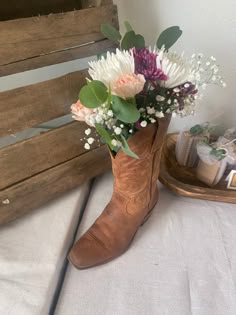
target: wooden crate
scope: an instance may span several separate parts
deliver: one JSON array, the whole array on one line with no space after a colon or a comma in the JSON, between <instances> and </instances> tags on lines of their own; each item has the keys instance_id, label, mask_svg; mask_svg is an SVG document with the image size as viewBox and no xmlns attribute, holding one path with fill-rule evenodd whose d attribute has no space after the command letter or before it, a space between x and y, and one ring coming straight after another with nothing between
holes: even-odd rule
<instances>
[{"instance_id":1,"label":"wooden crate","mask_svg":"<svg viewBox=\"0 0 236 315\"><path fill-rule=\"evenodd\" d=\"M117 17L116 6L109 0L95 1L55 0L35 1L33 9L30 1L9 0L0 4L0 77L50 65L94 55L114 48L114 44L105 38L100 32L100 23L112 23L117 26ZM110 162L108 154L104 146L95 146L93 150L88 152L83 147L84 143L80 139L84 137L85 123L72 122L63 126L24 140L0 149L0 224L8 222L58 196L88 179L98 175L110 167ZM29 128L70 113L70 105L77 100L79 91L85 82L86 70L73 72L58 78L0 93L0 137L11 135ZM15 10L9 10L10 6Z\"/></svg>"}]
</instances>

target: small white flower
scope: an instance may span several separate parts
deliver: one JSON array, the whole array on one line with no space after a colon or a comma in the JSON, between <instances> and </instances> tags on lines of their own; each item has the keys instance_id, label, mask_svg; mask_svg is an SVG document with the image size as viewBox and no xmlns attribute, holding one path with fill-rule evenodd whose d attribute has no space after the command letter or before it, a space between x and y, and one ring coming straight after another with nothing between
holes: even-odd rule
<instances>
[{"instance_id":1,"label":"small white flower","mask_svg":"<svg viewBox=\"0 0 236 315\"><path fill-rule=\"evenodd\" d=\"M191 84L188 83L184 84L185 89L186 88L189 88L191 86L189 85Z\"/></svg>"},{"instance_id":2,"label":"small white flower","mask_svg":"<svg viewBox=\"0 0 236 315\"><path fill-rule=\"evenodd\" d=\"M144 108L140 108L139 111L141 113L145 112L145 109Z\"/></svg>"},{"instance_id":3,"label":"small white flower","mask_svg":"<svg viewBox=\"0 0 236 315\"><path fill-rule=\"evenodd\" d=\"M155 123L156 121L156 120L152 118L151 121L151 123Z\"/></svg>"},{"instance_id":4,"label":"small white flower","mask_svg":"<svg viewBox=\"0 0 236 315\"><path fill-rule=\"evenodd\" d=\"M87 143L85 143L84 147L87 151L88 150L90 149L90 145Z\"/></svg>"},{"instance_id":5,"label":"small white flower","mask_svg":"<svg viewBox=\"0 0 236 315\"><path fill-rule=\"evenodd\" d=\"M160 102L164 101L165 99L166 98L160 95L157 95L156 98L157 101Z\"/></svg>"},{"instance_id":6,"label":"small white flower","mask_svg":"<svg viewBox=\"0 0 236 315\"><path fill-rule=\"evenodd\" d=\"M102 124L103 123L103 119L101 115L100 116L99 114L95 116L95 119L96 123L101 123Z\"/></svg>"},{"instance_id":7,"label":"small white flower","mask_svg":"<svg viewBox=\"0 0 236 315\"><path fill-rule=\"evenodd\" d=\"M208 62L206 62L206 66L209 66L211 64L208 60Z\"/></svg>"},{"instance_id":8,"label":"small white flower","mask_svg":"<svg viewBox=\"0 0 236 315\"><path fill-rule=\"evenodd\" d=\"M167 102L168 105L169 103L169 106L172 102L170 98Z\"/></svg>"},{"instance_id":9,"label":"small white flower","mask_svg":"<svg viewBox=\"0 0 236 315\"><path fill-rule=\"evenodd\" d=\"M180 91L180 89L179 88L175 88L173 91L176 93L179 93Z\"/></svg>"},{"instance_id":10,"label":"small white flower","mask_svg":"<svg viewBox=\"0 0 236 315\"><path fill-rule=\"evenodd\" d=\"M90 137L91 138L88 138L87 142L89 143L87 144L91 144L89 145L93 144L94 140L95 142L94 138Z\"/></svg>"},{"instance_id":11,"label":"small white flower","mask_svg":"<svg viewBox=\"0 0 236 315\"><path fill-rule=\"evenodd\" d=\"M119 126L122 128L124 128L124 125L122 124Z\"/></svg>"},{"instance_id":12,"label":"small white flower","mask_svg":"<svg viewBox=\"0 0 236 315\"><path fill-rule=\"evenodd\" d=\"M156 111L155 116L159 118L163 118L164 116L163 112Z\"/></svg>"},{"instance_id":13,"label":"small white flower","mask_svg":"<svg viewBox=\"0 0 236 315\"><path fill-rule=\"evenodd\" d=\"M116 147L117 145L117 140L113 139L111 142L112 145Z\"/></svg>"},{"instance_id":14,"label":"small white flower","mask_svg":"<svg viewBox=\"0 0 236 315\"><path fill-rule=\"evenodd\" d=\"M109 117L113 117L113 111L112 110L108 110L107 114Z\"/></svg>"},{"instance_id":15,"label":"small white flower","mask_svg":"<svg viewBox=\"0 0 236 315\"><path fill-rule=\"evenodd\" d=\"M119 127L115 127L114 131L116 135L120 135L122 131L123 130Z\"/></svg>"},{"instance_id":16,"label":"small white flower","mask_svg":"<svg viewBox=\"0 0 236 315\"><path fill-rule=\"evenodd\" d=\"M147 107L147 113L151 115L154 114L155 114L155 108L151 107L153 108L150 107Z\"/></svg>"},{"instance_id":17,"label":"small white flower","mask_svg":"<svg viewBox=\"0 0 236 315\"><path fill-rule=\"evenodd\" d=\"M129 133L132 134L133 132L132 128L131 130L130 128Z\"/></svg>"},{"instance_id":18,"label":"small white flower","mask_svg":"<svg viewBox=\"0 0 236 315\"><path fill-rule=\"evenodd\" d=\"M85 130L85 134L88 135L92 134L91 133L91 129L89 128Z\"/></svg>"},{"instance_id":19,"label":"small white flower","mask_svg":"<svg viewBox=\"0 0 236 315\"><path fill-rule=\"evenodd\" d=\"M212 56L211 55L211 60L214 61L216 61L216 58Z\"/></svg>"},{"instance_id":20,"label":"small white flower","mask_svg":"<svg viewBox=\"0 0 236 315\"><path fill-rule=\"evenodd\" d=\"M146 127L147 125L147 121L142 121L140 125L142 126L140 127Z\"/></svg>"}]
</instances>

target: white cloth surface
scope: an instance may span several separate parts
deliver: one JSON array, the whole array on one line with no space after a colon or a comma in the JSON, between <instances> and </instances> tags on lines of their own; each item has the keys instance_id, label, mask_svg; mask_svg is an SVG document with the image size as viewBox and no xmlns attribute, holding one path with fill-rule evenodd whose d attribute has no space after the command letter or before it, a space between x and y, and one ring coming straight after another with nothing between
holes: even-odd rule
<instances>
[{"instance_id":1,"label":"white cloth surface","mask_svg":"<svg viewBox=\"0 0 236 315\"><path fill-rule=\"evenodd\" d=\"M73 191L66 194L55 201L37 209L13 222L0 227L0 315L44 315L48 314L66 256L68 248L73 241L81 211L84 204L89 193L90 183L87 182Z\"/></svg>"},{"instance_id":2,"label":"white cloth surface","mask_svg":"<svg viewBox=\"0 0 236 315\"><path fill-rule=\"evenodd\" d=\"M139 230L129 250L124 254L110 263L92 269L82 270L77 270L70 265L66 274L55 313L57 315L173 315L236 315L236 205L223 203L206 201L181 197L175 195L160 185L160 199L150 219ZM78 239L90 226L109 200L111 195L113 181L111 173L106 173L104 176L97 178L92 190L77 236Z\"/></svg>"}]
</instances>

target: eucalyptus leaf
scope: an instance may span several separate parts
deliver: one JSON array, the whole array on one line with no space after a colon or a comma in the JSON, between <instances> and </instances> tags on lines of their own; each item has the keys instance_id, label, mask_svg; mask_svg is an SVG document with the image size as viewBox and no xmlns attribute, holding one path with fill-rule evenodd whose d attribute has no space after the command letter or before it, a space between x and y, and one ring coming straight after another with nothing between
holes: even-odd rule
<instances>
[{"instance_id":1,"label":"eucalyptus leaf","mask_svg":"<svg viewBox=\"0 0 236 315\"><path fill-rule=\"evenodd\" d=\"M109 39L113 41L117 41L121 40L122 37L121 36L120 32L115 28L111 25L109 24L101 24L101 31L104 36Z\"/></svg>"},{"instance_id":2,"label":"eucalyptus leaf","mask_svg":"<svg viewBox=\"0 0 236 315\"><path fill-rule=\"evenodd\" d=\"M161 49L163 45L165 46L165 50L167 50L175 44L175 43L182 34L182 31L179 26L172 26L163 31L160 35L157 41L157 48Z\"/></svg>"},{"instance_id":3,"label":"eucalyptus leaf","mask_svg":"<svg viewBox=\"0 0 236 315\"><path fill-rule=\"evenodd\" d=\"M224 149L217 149L213 148L210 152L210 155L214 156L218 161L219 161L225 158L226 154L226 150Z\"/></svg>"},{"instance_id":4,"label":"eucalyptus leaf","mask_svg":"<svg viewBox=\"0 0 236 315\"><path fill-rule=\"evenodd\" d=\"M122 142L122 149L124 152L126 154L131 157L138 159L140 158L132 151L131 150L124 136L122 135L121 134Z\"/></svg>"},{"instance_id":5,"label":"eucalyptus leaf","mask_svg":"<svg viewBox=\"0 0 236 315\"><path fill-rule=\"evenodd\" d=\"M122 40L121 45L122 50L128 50L134 47L138 48L137 49L145 47L145 41L143 36L135 33L134 31L131 31L127 32Z\"/></svg>"},{"instance_id":6,"label":"eucalyptus leaf","mask_svg":"<svg viewBox=\"0 0 236 315\"><path fill-rule=\"evenodd\" d=\"M112 109L116 117L123 122L128 123L135 123L140 117L140 113L137 108L135 104L129 102L117 96L113 95L112 96Z\"/></svg>"},{"instance_id":7,"label":"eucalyptus leaf","mask_svg":"<svg viewBox=\"0 0 236 315\"><path fill-rule=\"evenodd\" d=\"M201 134L204 130L202 126L198 124L194 126L190 129L190 133L193 135L197 135Z\"/></svg>"},{"instance_id":8,"label":"eucalyptus leaf","mask_svg":"<svg viewBox=\"0 0 236 315\"><path fill-rule=\"evenodd\" d=\"M102 105L107 99L108 95L107 89L105 85L100 81L94 80L95 81L91 81L85 86L80 90L79 97L80 100L83 105L88 108L95 108Z\"/></svg>"},{"instance_id":9,"label":"eucalyptus leaf","mask_svg":"<svg viewBox=\"0 0 236 315\"><path fill-rule=\"evenodd\" d=\"M112 140L112 138L108 131L100 124L96 124L95 126L97 131L100 135L103 141L104 142L108 144L111 150L115 149L114 148L114 147L111 142Z\"/></svg>"},{"instance_id":10,"label":"eucalyptus leaf","mask_svg":"<svg viewBox=\"0 0 236 315\"><path fill-rule=\"evenodd\" d=\"M129 22L127 21L125 21L124 24L127 32L134 30L133 29Z\"/></svg>"}]
</instances>

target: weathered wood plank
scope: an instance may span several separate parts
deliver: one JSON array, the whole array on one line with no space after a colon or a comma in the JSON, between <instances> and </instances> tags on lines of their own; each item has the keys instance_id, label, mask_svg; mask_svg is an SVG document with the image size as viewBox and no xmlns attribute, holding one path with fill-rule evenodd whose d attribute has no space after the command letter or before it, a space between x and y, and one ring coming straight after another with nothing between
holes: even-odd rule
<instances>
[{"instance_id":1,"label":"weathered wood plank","mask_svg":"<svg viewBox=\"0 0 236 315\"><path fill-rule=\"evenodd\" d=\"M5 65L14 62L34 57L51 53L51 52L65 49L69 47L81 45L89 42L105 39L100 30L101 23L112 23L114 5L106 5L100 7L87 9L76 11L45 16L29 18L0 22L0 65Z\"/></svg>"},{"instance_id":2,"label":"weathered wood plank","mask_svg":"<svg viewBox=\"0 0 236 315\"><path fill-rule=\"evenodd\" d=\"M110 168L110 160L108 152L104 146L96 149L53 168L15 185L0 192L0 224L3 224L13 220L27 212L59 196L63 193L77 186L91 178L99 175Z\"/></svg>"},{"instance_id":3,"label":"weathered wood plank","mask_svg":"<svg viewBox=\"0 0 236 315\"><path fill-rule=\"evenodd\" d=\"M0 190L5 188L17 182L21 181L45 170L55 166L73 158L88 151L84 147L85 141L79 140L85 137L84 131L89 127L85 123L73 122L64 126L12 145L1 149L0 160ZM95 141L93 148L97 147L100 143Z\"/></svg>"},{"instance_id":4,"label":"weathered wood plank","mask_svg":"<svg viewBox=\"0 0 236 315\"><path fill-rule=\"evenodd\" d=\"M110 4L112 3L112 0L34 0L32 5L32 1L18 0L10 0L6 1L0 1L0 21L10 20L35 16L43 15L47 15L53 13L58 13L65 12L103 5Z\"/></svg>"},{"instance_id":5,"label":"weathered wood plank","mask_svg":"<svg viewBox=\"0 0 236 315\"><path fill-rule=\"evenodd\" d=\"M0 1L0 20L9 20L13 19L29 17L48 14L53 13L58 13L62 12L71 11L75 9L81 9L81 0L36 0L32 1L20 0L9 0L7 1Z\"/></svg>"},{"instance_id":6,"label":"weathered wood plank","mask_svg":"<svg viewBox=\"0 0 236 315\"><path fill-rule=\"evenodd\" d=\"M105 51L114 49L114 45L111 41L107 40L102 40L95 43L90 43L90 44L75 48L69 48L65 50L56 52L49 54L24 60L22 61L14 62L4 66L0 66L0 77L8 75L38 68L51 65L73 60L99 54Z\"/></svg>"},{"instance_id":7,"label":"weathered wood plank","mask_svg":"<svg viewBox=\"0 0 236 315\"><path fill-rule=\"evenodd\" d=\"M0 93L0 136L2 136L15 133L20 131L64 115L70 113L70 106L73 102L77 101L80 88L86 83L87 70L77 71L55 79L36 84L31 85Z\"/></svg>"}]
</instances>

